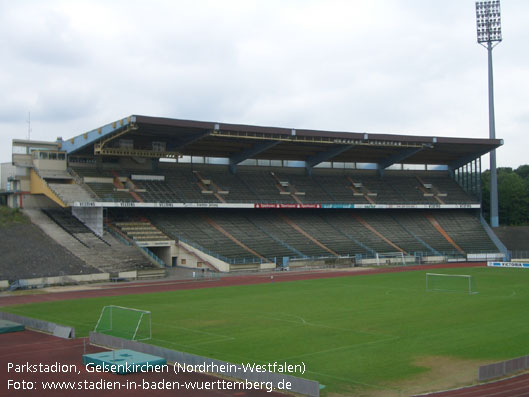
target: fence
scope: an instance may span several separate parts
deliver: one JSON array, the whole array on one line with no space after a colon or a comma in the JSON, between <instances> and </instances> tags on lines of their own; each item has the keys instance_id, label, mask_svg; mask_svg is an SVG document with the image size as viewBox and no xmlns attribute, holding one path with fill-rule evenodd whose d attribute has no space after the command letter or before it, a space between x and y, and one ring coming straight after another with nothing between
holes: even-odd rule
<instances>
[{"instance_id":1,"label":"fence","mask_svg":"<svg viewBox=\"0 0 529 397\"><path fill-rule=\"evenodd\" d=\"M505 376L528 369L529 369L529 355L516 358L497 363L490 364L488 365L480 366L478 370L478 381L485 381L490 379L497 378Z\"/></svg>"},{"instance_id":2,"label":"fence","mask_svg":"<svg viewBox=\"0 0 529 397\"><path fill-rule=\"evenodd\" d=\"M177 363L181 366L185 367L190 366L194 368L205 368L212 369L205 372L243 381L258 382L272 382L275 389L282 389L286 391L284 386L286 382L290 383L290 387L288 391L312 397L319 397L320 389L319 382L273 372L253 372L246 370L242 365L234 364L222 361L173 350L140 342L128 340L112 336L94 332L90 332L89 336L89 340L91 344L108 347L116 349L128 349L165 358L168 362Z\"/></svg>"},{"instance_id":3,"label":"fence","mask_svg":"<svg viewBox=\"0 0 529 397\"><path fill-rule=\"evenodd\" d=\"M529 251L519 250L514 250L510 252L511 255L511 259L529 259Z\"/></svg>"},{"instance_id":4,"label":"fence","mask_svg":"<svg viewBox=\"0 0 529 397\"><path fill-rule=\"evenodd\" d=\"M0 312L0 319L8 320L22 324L27 327L48 333L67 339L68 338L75 338L75 330L73 327L65 326L54 323L22 316L15 314L4 312Z\"/></svg>"}]
</instances>

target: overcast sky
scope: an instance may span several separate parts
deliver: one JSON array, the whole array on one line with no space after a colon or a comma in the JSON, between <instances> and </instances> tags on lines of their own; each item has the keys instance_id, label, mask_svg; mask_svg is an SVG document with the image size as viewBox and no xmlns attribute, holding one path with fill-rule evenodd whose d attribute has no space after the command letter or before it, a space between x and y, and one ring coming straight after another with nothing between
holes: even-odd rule
<instances>
[{"instance_id":1,"label":"overcast sky","mask_svg":"<svg viewBox=\"0 0 529 397\"><path fill-rule=\"evenodd\" d=\"M476 42L475 0L325 0L157 1L0 0L0 162L11 161L11 139L28 137L28 113L31 112L31 139L54 141L58 135L66 139L133 114L199 120L299 128L362 132L488 138L487 51ZM502 0L502 27L504 41L494 49L494 66L497 137L506 142L498 151L498 165L514 167L529 163L529 0Z\"/></svg>"}]
</instances>

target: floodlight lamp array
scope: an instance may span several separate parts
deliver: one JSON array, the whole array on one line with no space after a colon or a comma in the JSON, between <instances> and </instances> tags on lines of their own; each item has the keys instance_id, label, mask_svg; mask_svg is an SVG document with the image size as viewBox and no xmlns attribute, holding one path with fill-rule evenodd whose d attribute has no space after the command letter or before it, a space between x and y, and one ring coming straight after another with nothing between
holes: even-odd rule
<instances>
[{"instance_id":1,"label":"floodlight lamp array","mask_svg":"<svg viewBox=\"0 0 529 397\"><path fill-rule=\"evenodd\" d=\"M477 39L478 43L497 42L502 41L501 23L500 0L487 0L485 1L477 1L476 4Z\"/></svg>"}]
</instances>

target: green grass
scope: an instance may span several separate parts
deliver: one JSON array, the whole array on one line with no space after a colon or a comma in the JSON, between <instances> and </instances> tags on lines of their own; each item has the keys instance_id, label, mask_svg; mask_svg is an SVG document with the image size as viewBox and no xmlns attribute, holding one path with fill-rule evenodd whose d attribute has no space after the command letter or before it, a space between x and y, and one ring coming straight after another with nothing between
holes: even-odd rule
<instances>
[{"instance_id":1,"label":"green grass","mask_svg":"<svg viewBox=\"0 0 529 397\"><path fill-rule=\"evenodd\" d=\"M29 223L28 219L22 213L19 209L12 209L4 206L0 206L0 228L9 226L15 224L22 224Z\"/></svg>"},{"instance_id":2,"label":"green grass","mask_svg":"<svg viewBox=\"0 0 529 397\"><path fill-rule=\"evenodd\" d=\"M361 388L392 388L397 383L429 370L413 364L420 357L442 356L465 359L498 360L529 354L528 320L529 316L529 272L522 269L465 268L436 270L437 273L471 274L478 294L470 295L465 292L425 292L425 272L420 271L255 285L180 291L42 303L7 307L7 311L74 326L79 336L93 329L103 306L110 304L152 311L153 344L238 363L262 363L286 361L291 364L305 363L307 371L305 377L318 380L326 386L326 391L348 394Z\"/></svg>"}]
</instances>

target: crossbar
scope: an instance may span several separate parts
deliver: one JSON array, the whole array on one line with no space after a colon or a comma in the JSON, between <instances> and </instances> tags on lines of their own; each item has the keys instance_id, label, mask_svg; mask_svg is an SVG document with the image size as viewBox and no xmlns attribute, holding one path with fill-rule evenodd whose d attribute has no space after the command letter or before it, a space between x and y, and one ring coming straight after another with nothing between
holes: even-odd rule
<instances>
[{"instance_id":1,"label":"crossbar","mask_svg":"<svg viewBox=\"0 0 529 397\"><path fill-rule=\"evenodd\" d=\"M128 310L137 311L145 314L149 314L152 312L148 311L139 309L125 307L114 305L109 305L104 307L116 308Z\"/></svg>"},{"instance_id":2,"label":"crossbar","mask_svg":"<svg viewBox=\"0 0 529 397\"><path fill-rule=\"evenodd\" d=\"M426 273L426 275L439 276L456 277L465 277L469 278L473 276L469 275L464 275L446 274L430 273Z\"/></svg>"}]
</instances>

